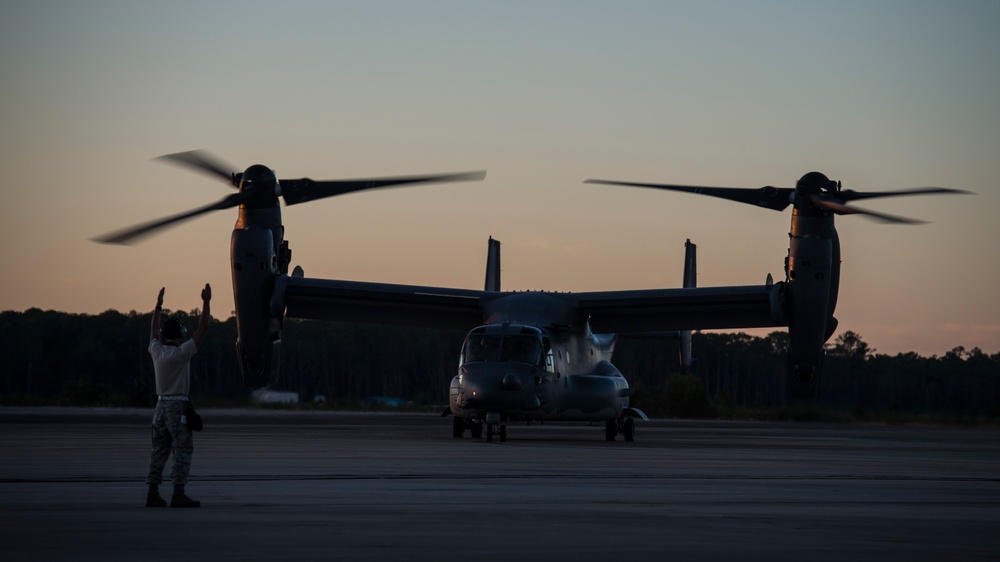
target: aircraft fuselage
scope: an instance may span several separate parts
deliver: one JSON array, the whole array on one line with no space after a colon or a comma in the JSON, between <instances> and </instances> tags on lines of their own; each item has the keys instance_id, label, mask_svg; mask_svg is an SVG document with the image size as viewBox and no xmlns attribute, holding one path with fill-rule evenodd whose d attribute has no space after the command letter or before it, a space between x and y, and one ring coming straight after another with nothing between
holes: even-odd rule
<instances>
[{"instance_id":1,"label":"aircraft fuselage","mask_svg":"<svg viewBox=\"0 0 1000 562\"><path fill-rule=\"evenodd\" d=\"M629 397L633 392L625 378L610 361L616 341L615 334L593 334L586 318L576 317L574 309L553 294L541 292L500 294L486 306L487 323L471 330L465 339L460 358L458 372L451 381L449 396L450 411L456 418L456 435L469 426L475 437L485 423L489 439L490 427L502 431L507 421L605 421L611 438L629 412Z\"/></svg>"}]
</instances>

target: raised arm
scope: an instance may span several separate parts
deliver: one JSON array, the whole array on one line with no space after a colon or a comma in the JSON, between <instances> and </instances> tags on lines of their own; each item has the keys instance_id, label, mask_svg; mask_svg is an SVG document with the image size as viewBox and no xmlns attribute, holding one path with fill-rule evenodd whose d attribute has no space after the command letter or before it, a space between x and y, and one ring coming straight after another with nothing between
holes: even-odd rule
<instances>
[{"instance_id":1,"label":"raised arm","mask_svg":"<svg viewBox=\"0 0 1000 562\"><path fill-rule=\"evenodd\" d=\"M156 305L153 312L150 328L150 339L151 341L159 337L159 330L161 319L161 313L163 300L164 296L165 288L160 288L158 295Z\"/></svg>"},{"instance_id":2,"label":"raised arm","mask_svg":"<svg viewBox=\"0 0 1000 562\"><path fill-rule=\"evenodd\" d=\"M201 343L207 332L211 318L210 311L211 287L207 282L201 294L202 302L202 309L197 330L192 334L192 339L197 347L201 348Z\"/></svg>"}]
</instances>

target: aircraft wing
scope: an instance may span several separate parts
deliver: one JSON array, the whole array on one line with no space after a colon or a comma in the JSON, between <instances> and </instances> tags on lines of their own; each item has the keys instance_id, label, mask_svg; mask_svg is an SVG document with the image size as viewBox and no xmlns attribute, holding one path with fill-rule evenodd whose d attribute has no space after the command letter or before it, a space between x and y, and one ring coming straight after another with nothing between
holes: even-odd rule
<instances>
[{"instance_id":1,"label":"aircraft wing","mask_svg":"<svg viewBox=\"0 0 1000 562\"><path fill-rule=\"evenodd\" d=\"M274 294L275 302L271 302L272 314L283 310L286 317L339 321L392 324L443 329L466 330L483 323L482 298L489 293L483 291L348 281L315 279L282 276L277 279Z\"/></svg>"},{"instance_id":2,"label":"aircraft wing","mask_svg":"<svg viewBox=\"0 0 1000 562\"><path fill-rule=\"evenodd\" d=\"M769 285L696 288L685 288L549 294L553 298L566 302L578 318L589 318L594 333L645 334L676 330L725 329L788 326L780 301L783 282ZM484 322L484 306L509 294L474 290L281 276L277 278L271 315L307 319L390 324L465 331Z\"/></svg>"},{"instance_id":3,"label":"aircraft wing","mask_svg":"<svg viewBox=\"0 0 1000 562\"><path fill-rule=\"evenodd\" d=\"M783 283L755 286L710 287L575 293L566 295L573 299L577 313L590 319L592 330L596 333L650 333L675 330L723 329L788 326L780 300Z\"/></svg>"}]
</instances>

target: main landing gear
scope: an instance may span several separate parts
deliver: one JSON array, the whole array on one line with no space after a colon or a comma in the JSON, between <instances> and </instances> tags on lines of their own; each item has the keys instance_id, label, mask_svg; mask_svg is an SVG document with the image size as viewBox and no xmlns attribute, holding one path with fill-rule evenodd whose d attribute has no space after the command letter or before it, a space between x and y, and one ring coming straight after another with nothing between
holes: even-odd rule
<instances>
[{"instance_id":1,"label":"main landing gear","mask_svg":"<svg viewBox=\"0 0 1000 562\"><path fill-rule=\"evenodd\" d=\"M634 418L626 417L615 420L606 420L606 441L614 441L618 432L624 436L626 442L634 442L635 424Z\"/></svg>"}]
</instances>

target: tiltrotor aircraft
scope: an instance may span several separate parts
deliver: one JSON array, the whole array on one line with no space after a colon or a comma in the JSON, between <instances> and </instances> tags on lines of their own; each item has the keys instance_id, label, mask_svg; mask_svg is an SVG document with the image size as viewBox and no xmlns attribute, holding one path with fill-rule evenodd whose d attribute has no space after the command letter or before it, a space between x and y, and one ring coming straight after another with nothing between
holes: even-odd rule
<instances>
[{"instance_id":1,"label":"tiltrotor aircraft","mask_svg":"<svg viewBox=\"0 0 1000 562\"><path fill-rule=\"evenodd\" d=\"M231 267L238 334L237 353L245 385L256 388L277 382L283 318L294 318L395 324L470 331L462 348L460 367L450 386L449 409L454 415L453 434L460 437L467 427L477 437L485 425L487 441L506 438L506 423L519 419L605 421L606 438L612 441L620 431L628 441L634 437L634 419L646 416L628 403L632 389L610 361L617 334L643 336L685 333L690 330L789 326L790 336L789 360L795 389L814 392L824 344L837 325L833 315L839 280L839 247L832 214L866 213L884 220L904 220L848 207L846 201L879 196L953 192L939 188L877 193L841 192L838 184L815 172L803 176L795 189L766 187L757 190L642 184L593 180L589 182L654 187L709 194L778 209L795 205L785 281L760 285L699 288L691 286L679 288L571 293L500 291L498 242L491 240L485 289L475 290L305 278L301 267L288 274L291 255L281 219L279 196L289 205L362 190L428 182L481 180L486 172L341 181L279 180L270 168L258 164L234 174L203 151L192 151L160 157L220 177L240 191L211 205L98 238L97 242L126 244L159 229L211 211L239 206L239 215L231 237Z\"/></svg>"},{"instance_id":2,"label":"tiltrotor aircraft","mask_svg":"<svg viewBox=\"0 0 1000 562\"><path fill-rule=\"evenodd\" d=\"M473 438L480 438L485 423L487 442L498 432L500 441L506 441L506 423L513 420L605 422L605 438L610 441L620 432L627 441L634 441L635 419L648 419L641 410L629 406L629 398L633 393L625 378L610 361L619 334L594 334L587 317L580 316L577 305L567 294L532 291L503 293L500 286L500 243L490 237L484 291L478 298L482 304L484 322L467 333L461 353L459 372L452 380L449 392L449 407L442 415L454 414L453 435L458 439L468 427ZM629 334L637 337L676 338L681 341L681 362L690 366L691 342L688 329L644 334ZM696 282L695 245L688 240L686 246L683 286L694 287Z\"/></svg>"}]
</instances>

